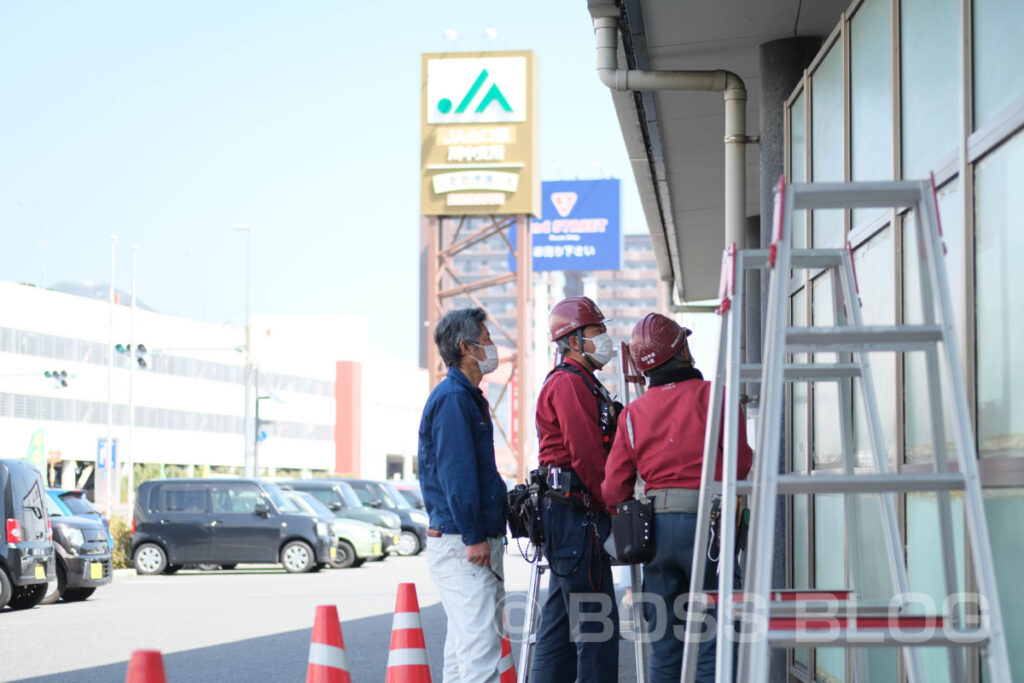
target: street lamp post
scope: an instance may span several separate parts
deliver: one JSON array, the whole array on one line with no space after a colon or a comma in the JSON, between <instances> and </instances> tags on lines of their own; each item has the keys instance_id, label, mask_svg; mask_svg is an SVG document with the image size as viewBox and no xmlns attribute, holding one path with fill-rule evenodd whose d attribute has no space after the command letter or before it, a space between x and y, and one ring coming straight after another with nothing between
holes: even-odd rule
<instances>
[{"instance_id":1,"label":"street lamp post","mask_svg":"<svg viewBox=\"0 0 1024 683\"><path fill-rule=\"evenodd\" d=\"M112 440L113 404L113 361L114 349L113 332L114 322L115 288L114 279L117 235L110 235L111 246L108 307L107 388L106 439L104 449L102 467L95 469L98 475L102 469L102 490L97 480L96 492L103 491L104 501L104 511L109 519L111 508L111 495L113 474L111 470L114 465L112 456L113 452Z\"/></svg>"},{"instance_id":2,"label":"street lamp post","mask_svg":"<svg viewBox=\"0 0 1024 683\"><path fill-rule=\"evenodd\" d=\"M251 257L252 231L250 225L238 223L232 226L233 230L244 231L246 235L246 303L245 326L245 390L244 435L244 477L257 477L255 457L255 430L253 414L253 374L251 324Z\"/></svg>"}]
</instances>

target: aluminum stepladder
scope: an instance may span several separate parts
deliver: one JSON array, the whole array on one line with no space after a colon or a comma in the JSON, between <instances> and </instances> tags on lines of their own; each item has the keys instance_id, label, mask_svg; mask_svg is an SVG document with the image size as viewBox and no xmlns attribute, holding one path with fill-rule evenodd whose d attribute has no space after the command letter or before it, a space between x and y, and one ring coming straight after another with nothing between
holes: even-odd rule
<instances>
[{"instance_id":1,"label":"aluminum stepladder","mask_svg":"<svg viewBox=\"0 0 1024 683\"><path fill-rule=\"evenodd\" d=\"M767 680L769 646L902 646L909 681L924 680L917 646L947 646L952 680L964 680L960 647L983 646L991 680L1010 681L1010 670L970 422L953 321L934 187L930 182L829 183L784 185L781 180L776 193L772 244L767 256L770 282L761 382L761 405L753 483L752 524L744 595L735 597L720 584L718 601L723 613L753 617L767 625L766 633L740 644L739 681ZM933 492L937 495L946 595L956 594L957 577L952 542L952 510L949 492L954 490L963 490L966 527L979 595L977 625L964 627L956 606L939 615L888 614L880 619L859 619L856 603L839 611L838 630L824 633L791 625L774 627L771 576L774 548L773 530L779 493L880 493L884 535L890 572L897 594L891 604L900 608L909 590L896 516L895 493ZM798 210L865 208L914 208L924 324L864 327L850 249L790 249L792 214ZM926 362L935 471L926 474L888 473L868 354L873 351L924 352ZM843 474L777 474L786 381L840 381ZM833 284L835 327L787 327L788 287L790 269L829 269ZM868 426L874 472L862 475L854 472L852 452L852 377L857 377ZM942 416L942 371L948 382L946 394L955 412L952 428L958 471L949 470ZM735 450L729 451L729 407L727 403L722 494L725 501L743 488L735 481ZM739 366L737 345L730 341L725 384L734 386L737 376L756 377L756 366ZM730 680L732 641L722 637L728 620L719 622L719 680ZM786 363L787 353L839 352L838 363ZM728 516L731 505L723 505L722 558L731 560L734 541ZM737 301L742 304L742 284L737 284Z\"/></svg>"},{"instance_id":2,"label":"aluminum stepladder","mask_svg":"<svg viewBox=\"0 0 1024 683\"><path fill-rule=\"evenodd\" d=\"M532 658L536 643L538 611L537 607L541 582L544 572L550 568L544 558L541 548L531 545L533 560L528 560L533 565L528 586L524 623L527 627L520 645L519 668L517 672L517 683L527 683L532 665ZM631 607L634 627L634 648L636 660L637 683L647 683L648 656L645 640L639 634L644 631L643 603L635 599ZM619 385L623 395L623 403L631 401L629 383L637 384L638 395L643 392L644 383L643 376L634 368L626 343L620 345ZM640 565L631 565L630 570L632 594L636 597L642 593L642 574Z\"/></svg>"}]
</instances>

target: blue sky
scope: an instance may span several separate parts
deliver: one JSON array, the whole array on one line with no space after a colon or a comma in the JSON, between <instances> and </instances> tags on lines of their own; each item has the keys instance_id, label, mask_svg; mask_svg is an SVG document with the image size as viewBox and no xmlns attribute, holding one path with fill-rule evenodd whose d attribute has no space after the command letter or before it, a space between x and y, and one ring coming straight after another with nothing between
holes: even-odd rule
<instances>
[{"instance_id":1,"label":"blue sky","mask_svg":"<svg viewBox=\"0 0 1024 683\"><path fill-rule=\"evenodd\" d=\"M218 0L163 2L4 0L0 12L0 280L40 284L45 254L46 283L108 280L111 233L118 235L116 282L119 290L130 289L130 245L139 245L138 298L157 311L217 323L243 325L245 305L245 236L229 226L245 222L253 228L253 313L356 313L370 316L373 344L380 350L416 360L418 315L420 53L528 48L537 52L541 78L541 170L543 179L622 177L622 223L628 232L643 231L642 216L610 97L595 75L593 35L584 0L455 1L361 0ZM497 29L497 38L484 37L487 27Z\"/></svg>"}]
</instances>

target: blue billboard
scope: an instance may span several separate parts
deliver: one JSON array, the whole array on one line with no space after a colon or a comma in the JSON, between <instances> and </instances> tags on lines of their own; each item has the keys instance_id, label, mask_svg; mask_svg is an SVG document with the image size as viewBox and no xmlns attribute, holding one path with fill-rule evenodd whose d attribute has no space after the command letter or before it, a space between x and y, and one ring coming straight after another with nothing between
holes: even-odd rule
<instances>
[{"instance_id":1,"label":"blue billboard","mask_svg":"<svg viewBox=\"0 0 1024 683\"><path fill-rule=\"evenodd\" d=\"M542 211L540 219L531 219L532 251L533 271L589 270L620 270L622 254L622 234L620 224L620 179L603 179L598 180L548 181L542 183ZM510 258L510 266L514 269L514 259Z\"/></svg>"}]
</instances>

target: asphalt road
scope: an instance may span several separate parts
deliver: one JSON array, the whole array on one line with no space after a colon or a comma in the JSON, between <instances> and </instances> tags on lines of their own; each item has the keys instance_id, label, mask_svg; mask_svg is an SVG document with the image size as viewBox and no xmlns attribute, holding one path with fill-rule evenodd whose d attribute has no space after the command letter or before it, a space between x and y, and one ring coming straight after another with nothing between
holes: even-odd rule
<instances>
[{"instance_id":1,"label":"asphalt road","mask_svg":"<svg viewBox=\"0 0 1024 683\"><path fill-rule=\"evenodd\" d=\"M416 583L433 681L440 681L446 619L427 569L425 555L407 558L395 557L353 569L294 575L272 565L247 565L231 571L182 571L172 576L138 576L132 571L118 571L113 582L82 603L59 603L19 612L5 609L0 615L0 681L43 681L60 683L123 682L131 652L137 649L161 650L169 683L188 681L304 681L315 609L320 603L337 605L353 681L384 681L397 584L404 582ZM520 606L529 582L529 566L512 551L505 560L506 591ZM620 681L635 680L632 642L621 642ZM513 642L513 653L518 656L518 644Z\"/></svg>"}]
</instances>

